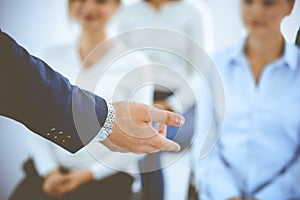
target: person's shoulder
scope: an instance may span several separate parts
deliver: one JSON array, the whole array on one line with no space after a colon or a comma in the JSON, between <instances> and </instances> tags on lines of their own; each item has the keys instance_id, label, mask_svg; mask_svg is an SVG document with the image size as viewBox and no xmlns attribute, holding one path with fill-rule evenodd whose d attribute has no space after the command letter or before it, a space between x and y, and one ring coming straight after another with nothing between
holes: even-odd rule
<instances>
[{"instance_id":1,"label":"person's shoulder","mask_svg":"<svg viewBox=\"0 0 300 200\"><path fill-rule=\"evenodd\" d=\"M222 49L221 49L214 52L211 57L214 63L215 62L221 62L229 59L236 53L237 49L238 48L234 45L232 46L223 47Z\"/></svg>"}]
</instances>

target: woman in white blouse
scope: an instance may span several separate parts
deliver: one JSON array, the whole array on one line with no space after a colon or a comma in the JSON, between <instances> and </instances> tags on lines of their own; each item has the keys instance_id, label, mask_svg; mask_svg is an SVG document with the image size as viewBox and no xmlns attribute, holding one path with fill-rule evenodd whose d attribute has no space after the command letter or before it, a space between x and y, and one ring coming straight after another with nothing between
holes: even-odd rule
<instances>
[{"instance_id":1,"label":"woman in white blouse","mask_svg":"<svg viewBox=\"0 0 300 200\"><path fill-rule=\"evenodd\" d=\"M159 28L171 30L185 35L189 37L199 44L204 50L209 51L211 50L211 42L208 40L211 24L205 24L210 22L210 17L208 9L204 3L200 1L196 4L187 3L187 2L179 0L143 0L136 3L121 8L115 16L111 26L112 26L112 33L120 33L126 31L134 30L140 28ZM187 79L191 79L192 75L192 67L185 62L180 58L174 55L168 54L164 54L162 51L145 51L151 62L165 65L170 67L181 74ZM160 104L163 108L176 111L181 111L184 113L192 107L195 102L193 98L182 98L179 106L175 96L171 95L163 101L155 102ZM154 79L163 80L167 79L169 84L169 89L176 92L178 96L186 90L186 88L182 87L182 82L173 79L165 75L169 73L162 68L160 72L155 75ZM178 41L169 41L166 45L168 48L176 50L185 50L193 54L193 49L189 48L188 44L178 43ZM165 88L156 86L155 91L169 93L170 91ZM155 36L151 35L151 39L155 40L160 37L159 35Z\"/></svg>"},{"instance_id":2,"label":"woman in white blouse","mask_svg":"<svg viewBox=\"0 0 300 200\"><path fill-rule=\"evenodd\" d=\"M201 0L196 4L187 3L186 1L176 0L142 0L133 4L121 8L115 16L111 26L113 33L119 33L140 28L158 28L171 30L187 36L195 41L204 49L209 51L211 47L210 41L208 40L211 24L205 24L210 22L210 17L208 14L206 5ZM194 131L194 109L195 101L194 94L189 93L190 90L187 84L187 80L192 80L194 76L192 66L181 58L176 55L157 50L150 50L148 49L143 51L148 57L151 63L156 63L167 66L167 68L161 67L155 74L153 80L157 83L163 81L169 83L165 86L155 85L155 89L154 98L155 104L165 109L183 113L187 123L179 129L172 127L168 127L167 137L172 138L179 143L186 149L190 144ZM146 182L145 185L150 185L144 189L150 188L150 192L146 191L144 192L149 193L145 199L162 199L163 195L167 199L185 199L189 180L189 158L188 151L185 151L183 156L178 154L181 158L164 170L164 180L165 184L161 184L159 180L160 172L158 171L143 176ZM164 43L169 50L180 51L187 51L189 55L194 54L195 51L190 47L188 42L181 42L172 40L171 38L167 41L160 41L160 35L149 35L147 36L141 36ZM170 158L171 154L165 153L158 155L151 155L151 163L158 168L154 162L161 162L161 166L169 165ZM169 70L178 72L184 78L178 79L170 75ZM128 42L136 44L136 38L132 38L133 41ZM178 177L180 176L180 187L178 185ZM177 178L172 174L177 173ZM174 190L179 191L174 194ZM148 183L153 181L154 184ZM164 192L163 185L166 189Z\"/></svg>"},{"instance_id":3,"label":"woman in white blouse","mask_svg":"<svg viewBox=\"0 0 300 200\"><path fill-rule=\"evenodd\" d=\"M136 69L147 62L143 55L136 53L128 54L115 60L114 59L122 53L126 52L126 46L120 43L113 42L103 42L107 39L106 32L106 26L111 17L119 7L119 0L108 0L104 1L94 0L69 0L69 15L80 25L81 31L78 39L72 43L52 48L47 51L44 59L70 80L73 84L77 84L84 89L91 90L96 94L105 97L108 101L133 100L148 104L152 104L152 86L145 87L134 93L137 81L146 81L151 73ZM38 174L41 178L38 184L29 183L26 187L19 188L12 197L12 199L17 199L21 197L24 199L50 199L54 198L71 199L124 199L130 199L132 189L135 193L140 190L138 161L144 156L139 155L115 153L110 151L100 144L95 143L91 143L77 153L73 155L47 141L43 141L39 138L33 138L32 145L32 157ZM126 77L130 73L134 75L135 69L139 76L134 76L134 79ZM102 42L105 44L96 50L91 51ZM99 82L100 88L96 87Z\"/></svg>"}]
</instances>

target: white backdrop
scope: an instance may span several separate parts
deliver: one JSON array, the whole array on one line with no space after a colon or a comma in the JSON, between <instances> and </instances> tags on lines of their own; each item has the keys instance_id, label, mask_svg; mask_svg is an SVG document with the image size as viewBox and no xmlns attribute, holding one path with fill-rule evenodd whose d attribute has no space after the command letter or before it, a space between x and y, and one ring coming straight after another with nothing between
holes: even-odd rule
<instances>
[{"instance_id":1,"label":"white backdrop","mask_svg":"<svg viewBox=\"0 0 300 200\"><path fill-rule=\"evenodd\" d=\"M8 33L22 45L31 53L37 56L41 55L45 48L72 39L75 35L66 13L67 0L54 0L48 1L42 0L0 0L0 26L3 31ZM22 125L0 116L0 199L6 200L16 185L21 179L23 175L21 167L23 162L28 158L29 152L26 143L27 138L31 133ZM212 19L214 31L212 37L213 39L214 49L218 49L233 43L241 38L242 26L239 17L239 0L202 0L206 2L212 13ZM288 41L294 41L295 33L300 23L300 18L296 16L296 12L300 13L300 5L299 0L297 0L297 4L291 19L286 21L283 26L284 33ZM126 4L134 2L134 0L126 0Z\"/></svg>"}]
</instances>

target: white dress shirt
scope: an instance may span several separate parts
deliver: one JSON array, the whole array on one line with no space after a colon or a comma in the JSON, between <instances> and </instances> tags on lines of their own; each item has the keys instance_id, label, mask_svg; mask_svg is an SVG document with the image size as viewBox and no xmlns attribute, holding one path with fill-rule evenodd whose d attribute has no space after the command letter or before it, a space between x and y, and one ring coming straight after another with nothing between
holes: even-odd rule
<instances>
[{"instance_id":1,"label":"white dress shirt","mask_svg":"<svg viewBox=\"0 0 300 200\"><path fill-rule=\"evenodd\" d=\"M183 1L165 2L159 10L155 10L147 1L141 1L131 5L122 7L113 21L111 26L115 28L117 33L132 30L139 28L161 28L171 30L185 35L191 38L205 49L207 45L205 39L206 37L204 27L205 24L204 17L200 11L190 4ZM185 95L188 86L186 82L193 78L193 67L181 58L173 54L155 49L156 50L142 50L149 58L152 63L156 63L168 66L169 67L183 76L181 79L170 76L169 70L162 67L160 71L155 73L154 82L159 82L156 80L163 80L168 83L168 87L173 91L176 91L178 97ZM181 110L186 111L195 103L195 101L191 94L189 97L180 98L180 105L178 105L177 99L174 94L173 96L169 97L168 102L175 112L180 112ZM160 43L164 43L168 50L172 50L180 52L184 50L191 54L194 52L190 47L187 42L183 43L169 38L168 40L160 41ZM159 41L160 35L149 35L147 36L140 36ZM165 87L156 86L156 90L161 91L166 91ZM134 43L137 39L136 38L132 38Z\"/></svg>"},{"instance_id":2,"label":"white dress shirt","mask_svg":"<svg viewBox=\"0 0 300 200\"><path fill-rule=\"evenodd\" d=\"M263 200L279 200L300 197L300 164L299 155L294 156L296 151L300 144L300 50L294 45L285 43L284 56L266 65L259 79L260 83L256 84L247 59L244 54L244 42L233 48L227 49L214 57L215 64L218 69L223 80L226 97L226 116L222 134L218 143L208 157L203 160L197 160L195 166L197 181L200 192L200 199L227 199L231 197L244 195L254 197ZM255 194L256 188L270 180L272 181ZM288 165L287 169L283 173L279 172Z\"/></svg>"},{"instance_id":3,"label":"white dress shirt","mask_svg":"<svg viewBox=\"0 0 300 200\"><path fill-rule=\"evenodd\" d=\"M127 75L135 70L139 67L147 62L146 57L139 53L132 53L116 59L113 63L109 63L121 52L126 52L126 47L121 44L114 44L104 55L98 62L86 69L81 68L82 64L79 54L79 46L77 42L50 49L44 57L44 60L70 80L71 83L79 86L84 89L92 91L98 95L105 98L109 102L124 100L131 100L140 102L151 105L153 96L153 87L150 85L141 89L136 92L132 91L133 88L138 86L136 81L139 80L141 81L150 80L151 72L143 70L136 73L134 80L130 77L122 81ZM99 143L92 142L75 154L70 154L57 146L43 139L37 138L33 138L32 143L32 155L38 172L42 177L60 166L65 167L70 170L78 170L83 169L91 171L95 179L101 179L118 172L118 170L130 173L138 179L139 173L138 161L144 157L143 155L138 155L130 153L125 154L121 153L112 152ZM91 80L97 80L96 82ZM103 71L106 66L107 68Z\"/></svg>"}]
</instances>

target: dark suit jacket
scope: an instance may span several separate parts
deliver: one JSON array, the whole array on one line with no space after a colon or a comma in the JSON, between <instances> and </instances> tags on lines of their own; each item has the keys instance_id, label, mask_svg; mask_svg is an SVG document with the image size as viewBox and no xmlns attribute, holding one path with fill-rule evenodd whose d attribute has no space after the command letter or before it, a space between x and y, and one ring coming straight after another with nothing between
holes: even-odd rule
<instances>
[{"instance_id":1,"label":"dark suit jacket","mask_svg":"<svg viewBox=\"0 0 300 200\"><path fill-rule=\"evenodd\" d=\"M77 151L94 138L103 125L107 115L107 106L105 100L79 88L70 84L68 80L58 73L54 71L45 63L41 60L31 55L0 29L0 115L8 117L20 122L34 132L47 139L57 144L63 148L73 153Z\"/></svg>"}]
</instances>

